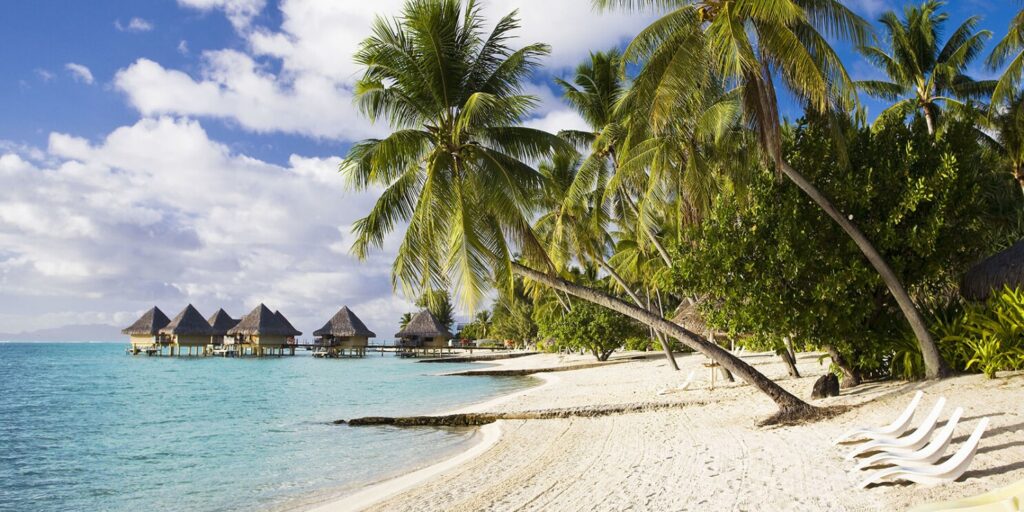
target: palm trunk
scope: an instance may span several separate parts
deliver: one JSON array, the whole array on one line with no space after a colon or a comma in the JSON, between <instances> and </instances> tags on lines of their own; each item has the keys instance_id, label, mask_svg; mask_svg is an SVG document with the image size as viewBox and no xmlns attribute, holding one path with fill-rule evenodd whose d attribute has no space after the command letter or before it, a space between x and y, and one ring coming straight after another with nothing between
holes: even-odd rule
<instances>
[{"instance_id":1,"label":"palm trunk","mask_svg":"<svg viewBox=\"0 0 1024 512\"><path fill-rule=\"evenodd\" d=\"M929 379L944 378L951 374L949 367L942 358L923 318L902 284L883 257L850 219L842 214L823 193L785 161L781 161L781 172L806 193L812 200L850 236L878 273L896 300L915 334L923 356L926 369L925 376Z\"/></svg>"},{"instance_id":2,"label":"palm trunk","mask_svg":"<svg viewBox=\"0 0 1024 512\"><path fill-rule=\"evenodd\" d=\"M926 122L927 128L929 135L934 135L935 131L933 115L928 105L923 105L923 111Z\"/></svg>"},{"instance_id":3,"label":"palm trunk","mask_svg":"<svg viewBox=\"0 0 1024 512\"><path fill-rule=\"evenodd\" d=\"M772 399L780 407L779 416L789 418L807 417L813 415L816 409L789 392L756 370L748 364L717 345L710 342L705 338L642 308L635 306L596 290L589 289L513 262L512 272L522 277L534 280L554 289L561 290L576 297L620 313L646 324L678 340L715 361Z\"/></svg>"},{"instance_id":4,"label":"palm trunk","mask_svg":"<svg viewBox=\"0 0 1024 512\"><path fill-rule=\"evenodd\" d=\"M627 284L621 276L608 264L600 258L593 258L597 263L609 273L609 274L625 291L635 303L638 306L643 307L644 303ZM679 368L669 345L663 336L656 336L670 365L674 371L678 371Z\"/></svg>"},{"instance_id":5,"label":"palm trunk","mask_svg":"<svg viewBox=\"0 0 1024 512\"><path fill-rule=\"evenodd\" d=\"M787 371L790 376L795 378L799 378L801 377L798 369L796 365L796 357L791 338L787 336L783 338L784 343L784 347L781 355L783 360L787 367Z\"/></svg>"}]
</instances>

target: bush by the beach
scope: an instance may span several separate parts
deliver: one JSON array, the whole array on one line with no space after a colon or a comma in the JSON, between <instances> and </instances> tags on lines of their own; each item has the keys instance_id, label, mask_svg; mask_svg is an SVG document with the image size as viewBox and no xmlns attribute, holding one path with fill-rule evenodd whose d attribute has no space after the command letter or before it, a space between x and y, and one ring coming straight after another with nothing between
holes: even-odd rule
<instances>
[{"instance_id":1,"label":"bush by the beach","mask_svg":"<svg viewBox=\"0 0 1024 512\"><path fill-rule=\"evenodd\" d=\"M742 186L742 193L724 194L715 200L703 221L692 228L687 239L700 241L677 246L673 276L677 294L716 298L703 304L701 312L709 325L727 332L742 333L763 348L790 336L799 349L836 348L854 372L870 377L916 378L924 373L920 351L886 286L846 235L797 189L759 172ZM923 121L888 123L875 129L847 127L846 147L836 146L832 134L835 127L821 120L802 120L784 133L786 157L855 221L888 261L918 302L942 302L954 295L960 275L969 265L1020 235L1017 209L1006 211L1001 207L1015 191L993 157L980 142L976 129L968 122L952 120L938 137L930 136ZM999 352L992 337L970 338L972 367L1007 366L1009 359L989 354Z\"/></svg>"},{"instance_id":2,"label":"bush by the beach","mask_svg":"<svg viewBox=\"0 0 1024 512\"><path fill-rule=\"evenodd\" d=\"M605 361L615 349L619 348L629 339L643 337L646 331L639 323L623 315L593 304L582 302L576 302L571 310L561 315L552 315L541 321L539 327L541 335L554 341L555 346L572 350L584 349L592 354L600 361Z\"/></svg>"}]
</instances>

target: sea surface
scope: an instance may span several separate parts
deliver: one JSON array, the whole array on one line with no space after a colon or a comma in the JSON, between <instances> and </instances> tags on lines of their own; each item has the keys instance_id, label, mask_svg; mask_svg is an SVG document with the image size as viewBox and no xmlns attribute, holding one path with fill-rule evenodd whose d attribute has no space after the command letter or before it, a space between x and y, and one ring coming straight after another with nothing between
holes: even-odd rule
<instances>
[{"instance_id":1,"label":"sea surface","mask_svg":"<svg viewBox=\"0 0 1024 512\"><path fill-rule=\"evenodd\" d=\"M281 509L316 496L335 495L437 460L466 448L474 432L470 429L355 427L330 424L333 420L372 415L403 415L433 413L476 402L531 385L532 380L512 377L443 377L436 373L471 368L471 364L426 364L372 352L365 359L319 360L302 352L294 357L254 359L135 357L124 354L125 344L82 344L0 343L0 511L224 511Z\"/></svg>"}]
</instances>

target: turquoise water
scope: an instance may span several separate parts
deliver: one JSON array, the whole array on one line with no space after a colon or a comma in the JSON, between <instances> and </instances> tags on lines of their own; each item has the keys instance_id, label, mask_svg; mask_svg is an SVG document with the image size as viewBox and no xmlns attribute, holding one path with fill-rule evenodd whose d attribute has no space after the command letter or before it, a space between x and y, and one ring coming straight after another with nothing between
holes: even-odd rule
<instances>
[{"instance_id":1,"label":"turquoise water","mask_svg":"<svg viewBox=\"0 0 1024 512\"><path fill-rule=\"evenodd\" d=\"M341 492L464 449L473 431L462 429L367 427L355 428L330 424L332 420L369 415L403 415L435 412L478 401L530 385L523 378L443 377L432 374L472 367L467 364L421 364L387 355L373 354L362 360L320 360L304 355L271 359L164 358L124 355L124 344L0 344L0 511L143 511L156 510L221 511L278 508L316 494Z\"/></svg>"}]
</instances>

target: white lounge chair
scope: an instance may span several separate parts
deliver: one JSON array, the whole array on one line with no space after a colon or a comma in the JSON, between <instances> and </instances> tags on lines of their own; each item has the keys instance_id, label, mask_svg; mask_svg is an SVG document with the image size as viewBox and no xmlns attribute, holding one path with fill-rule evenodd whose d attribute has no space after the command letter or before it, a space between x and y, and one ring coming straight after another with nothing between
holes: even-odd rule
<instances>
[{"instance_id":1,"label":"white lounge chair","mask_svg":"<svg viewBox=\"0 0 1024 512\"><path fill-rule=\"evenodd\" d=\"M989 418L985 417L981 419L979 423L969 438L952 457L941 464L922 467L911 467L899 466L884 469L874 472L861 482L860 487L864 488L873 483L877 483L886 480L906 480L925 485L935 485L955 481L968 469L976 453L980 441L989 423Z\"/></svg>"},{"instance_id":2,"label":"white lounge chair","mask_svg":"<svg viewBox=\"0 0 1024 512\"><path fill-rule=\"evenodd\" d=\"M929 443L919 450L912 450L908 448L893 448L874 455L860 461L856 468L861 470L876 464L886 463L899 466L916 467L931 465L942 458L952 439L956 427L964 412L962 408L958 407L954 411L944 427L940 429Z\"/></svg>"},{"instance_id":3,"label":"white lounge chair","mask_svg":"<svg viewBox=\"0 0 1024 512\"><path fill-rule=\"evenodd\" d=\"M909 429L915 412L923 396L923 392L918 390L910 403L904 411L893 422L886 426L878 428L865 427L852 430L844 434L835 440L832 444L837 445L845 441L860 437L867 437L872 439L885 438L892 438L899 437Z\"/></svg>"},{"instance_id":4,"label":"white lounge chair","mask_svg":"<svg viewBox=\"0 0 1024 512\"><path fill-rule=\"evenodd\" d=\"M659 391L657 395L666 395L675 392L679 392L684 391L689 388L692 383L695 373L694 371L690 371L684 383L676 387L670 388L664 388Z\"/></svg>"},{"instance_id":5,"label":"white lounge chair","mask_svg":"<svg viewBox=\"0 0 1024 512\"><path fill-rule=\"evenodd\" d=\"M945 397L940 397L931 412L913 432L907 436L893 439L878 439L860 444L847 454L846 460L852 460L858 456L875 450L887 450L895 448L904 448L912 450L918 450L928 443L934 430L946 402Z\"/></svg>"},{"instance_id":6,"label":"white lounge chair","mask_svg":"<svg viewBox=\"0 0 1024 512\"><path fill-rule=\"evenodd\" d=\"M1024 479L1015 483L975 496L958 500L927 504L912 508L907 512L936 512L945 511L968 512L1019 512L1024 504Z\"/></svg>"}]
</instances>

